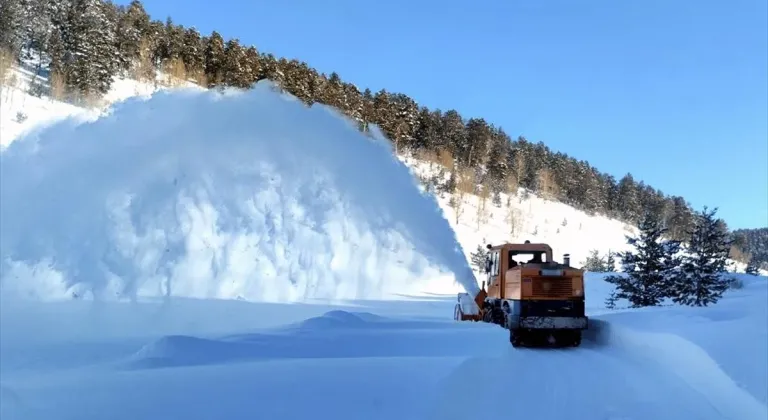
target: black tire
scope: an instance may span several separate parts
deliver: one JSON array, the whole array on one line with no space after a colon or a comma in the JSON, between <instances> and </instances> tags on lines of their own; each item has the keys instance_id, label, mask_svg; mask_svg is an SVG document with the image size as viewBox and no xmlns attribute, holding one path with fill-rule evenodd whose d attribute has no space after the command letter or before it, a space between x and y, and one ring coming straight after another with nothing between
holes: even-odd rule
<instances>
[{"instance_id":1,"label":"black tire","mask_svg":"<svg viewBox=\"0 0 768 420\"><path fill-rule=\"evenodd\" d=\"M498 308L493 308L492 313L492 322L502 327L505 327L505 319L503 311L502 311Z\"/></svg>"},{"instance_id":2,"label":"black tire","mask_svg":"<svg viewBox=\"0 0 768 420\"><path fill-rule=\"evenodd\" d=\"M582 334L580 330L576 330L575 332L574 330L573 338L571 343L572 347L579 347L581 343L582 335Z\"/></svg>"},{"instance_id":3,"label":"black tire","mask_svg":"<svg viewBox=\"0 0 768 420\"><path fill-rule=\"evenodd\" d=\"M519 347L522 345L522 341L521 337L519 333L516 334L516 331L510 328L509 333L509 338L511 345L515 348Z\"/></svg>"}]
</instances>

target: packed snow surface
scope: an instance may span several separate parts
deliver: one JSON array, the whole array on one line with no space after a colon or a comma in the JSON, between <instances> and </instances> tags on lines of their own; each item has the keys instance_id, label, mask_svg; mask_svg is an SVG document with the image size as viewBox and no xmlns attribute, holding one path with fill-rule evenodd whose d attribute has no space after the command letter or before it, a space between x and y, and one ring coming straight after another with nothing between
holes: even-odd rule
<instances>
[{"instance_id":1,"label":"packed snow surface","mask_svg":"<svg viewBox=\"0 0 768 420\"><path fill-rule=\"evenodd\" d=\"M609 287L598 275L587 278L588 309L592 323L581 348L553 349L514 349L508 344L506 330L490 324L452 321L455 296L414 300L344 301L334 305L203 300L177 298L123 303L81 300L43 303L17 300L0 304L0 419L221 419L286 418L455 420L473 418L479 405L494 400L524 419L701 419L764 420L768 414L768 345L766 277L744 277L744 289L729 291L721 302L710 308L670 307L607 311L601 305Z\"/></svg>"},{"instance_id":2,"label":"packed snow surface","mask_svg":"<svg viewBox=\"0 0 768 420\"><path fill-rule=\"evenodd\" d=\"M325 106L306 107L294 98L276 92L271 83L259 83L254 90L225 92L182 90L157 93L150 98L131 99L116 105L109 115L90 122L64 120L12 142L0 156L0 246L3 293L51 299L84 296L102 298L170 295L203 298L241 298L249 300L292 301L313 298L375 298L437 290L478 290L476 282L456 237L433 196L421 192L408 168L394 157L387 143L360 133L352 123Z\"/></svg>"}]
</instances>

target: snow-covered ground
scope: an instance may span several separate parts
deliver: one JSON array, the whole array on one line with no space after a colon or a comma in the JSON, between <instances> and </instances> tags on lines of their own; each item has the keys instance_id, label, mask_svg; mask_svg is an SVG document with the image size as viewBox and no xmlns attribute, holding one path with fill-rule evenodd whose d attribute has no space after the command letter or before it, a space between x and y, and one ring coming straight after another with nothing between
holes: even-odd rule
<instances>
[{"instance_id":1,"label":"snow-covered ground","mask_svg":"<svg viewBox=\"0 0 768 420\"><path fill-rule=\"evenodd\" d=\"M453 298L389 301L354 301L325 304L275 304L234 301L174 299L170 301L95 304L84 300L50 303L17 302L0 304L0 417L4 419L251 419L255 418L410 419L467 419L477 415L478 405L490 404L502 415L508 411L522 418L551 419L701 419L764 420L768 414L766 278L745 278L745 289L730 292L718 305L710 308L670 307L608 313L600 308L605 287L599 278L589 278L587 293L593 325L582 347L564 350L512 349L503 329L488 324L451 321Z\"/></svg>"},{"instance_id":2,"label":"snow-covered ground","mask_svg":"<svg viewBox=\"0 0 768 420\"><path fill-rule=\"evenodd\" d=\"M221 94L189 89L123 100L96 119L97 113L51 123L40 103L11 101L2 111L0 138L9 146L0 153L0 413L1 419L166 418L203 419L301 418L366 419L462 419L478 417L485 407L496 415L543 419L766 419L768 415L768 280L741 274L744 288L729 291L721 302L710 308L663 307L638 310L606 310L603 303L611 288L597 274L586 280L588 314L593 320L582 347L564 350L512 349L502 328L480 323L457 323L452 320L457 291L472 287L466 255L482 242L514 239L550 242L558 254L569 252L578 263L590 250L622 249L628 226L536 198L511 197L512 208L487 206L492 214L477 227L476 197L470 197L457 225L447 199L422 194L408 167L428 172L428 163L402 164L382 141L365 137L325 107L307 108L263 84L252 91ZM7 128L6 112L38 114L38 123ZM512 234L505 211L520 217ZM131 93L115 92L113 98L131 98Z\"/></svg>"}]
</instances>

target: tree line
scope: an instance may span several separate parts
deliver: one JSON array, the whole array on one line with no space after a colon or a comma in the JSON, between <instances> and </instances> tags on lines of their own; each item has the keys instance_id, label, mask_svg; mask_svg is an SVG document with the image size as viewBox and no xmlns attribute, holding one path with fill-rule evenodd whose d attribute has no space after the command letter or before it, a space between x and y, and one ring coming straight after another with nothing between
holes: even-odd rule
<instances>
[{"instance_id":1,"label":"tree line","mask_svg":"<svg viewBox=\"0 0 768 420\"><path fill-rule=\"evenodd\" d=\"M733 239L736 249L743 253L743 260L748 262L747 272L756 272L758 268L762 268L768 271L768 227L755 229L739 229L732 232Z\"/></svg>"},{"instance_id":2,"label":"tree line","mask_svg":"<svg viewBox=\"0 0 768 420\"><path fill-rule=\"evenodd\" d=\"M501 128L480 117L465 118L456 110L427 109L405 94L381 89L374 93L368 87L362 91L333 72L329 75L319 72L303 61L278 57L241 44L237 37L226 40L216 31L204 36L194 28L175 24L169 16L164 22L152 19L138 0L125 6L102 0L4 0L0 12L0 42L16 60L29 59L34 51L45 53L38 61L38 70L47 69L51 95L63 100L86 103L109 91L114 75L154 81L158 72L211 88L224 87L248 88L260 80L269 79L307 104L320 103L335 107L357 123L361 131L367 131L370 123L378 125L392 142L397 153L433 157L451 170L451 178L440 187L452 193L463 183L492 197L498 206L501 192L516 192L519 186L546 198L567 204L592 215L600 214L635 225L640 223L642 215L649 214L664 224L671 239L684 239L694 220L694 212L683 197L666 195L628 173L619 179L599 171L587 162L550 149L541 142L532 142L521 136L513 139Z\"/></svg>"}]
</instances>

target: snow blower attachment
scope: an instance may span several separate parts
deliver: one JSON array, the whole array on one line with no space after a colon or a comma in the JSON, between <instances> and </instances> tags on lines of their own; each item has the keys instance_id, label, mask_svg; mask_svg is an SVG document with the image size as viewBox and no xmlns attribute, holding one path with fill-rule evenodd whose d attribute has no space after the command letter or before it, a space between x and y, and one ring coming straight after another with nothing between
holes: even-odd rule
<instances>
[{"instance_id":1,"label":"snow blower attachment","mask_svg":"<svg viewBox=\"0 0 768 420\"><path fill-rule=\"evenodd\" d=\"M479 293L473 297L467 293L459 293L453 319L460 321L480 321L497 324L509 330L510 341L513 346L541 344L579 346L581 342L582 330L587 329L588 319L585 314L584 271L571 267L569 254L565 254L563 264L553 261L551 247L546 244L533 244L527 241L523 244L506 243L498 246L487 245L488 251L485 268L488 287L486 292L485 281Z\"/></svg>"}]
</instances>

